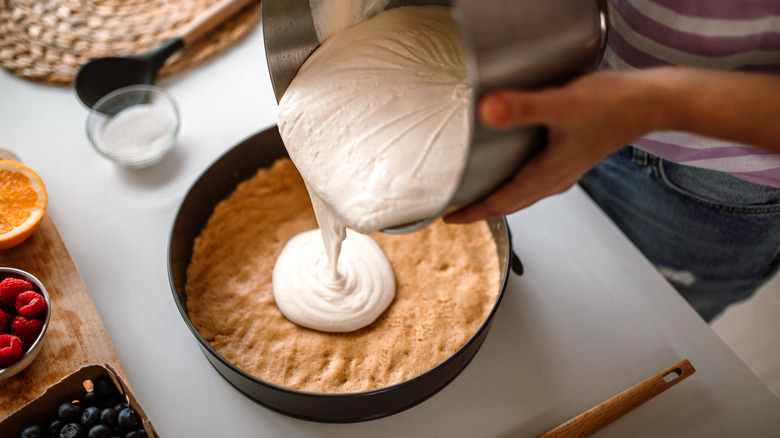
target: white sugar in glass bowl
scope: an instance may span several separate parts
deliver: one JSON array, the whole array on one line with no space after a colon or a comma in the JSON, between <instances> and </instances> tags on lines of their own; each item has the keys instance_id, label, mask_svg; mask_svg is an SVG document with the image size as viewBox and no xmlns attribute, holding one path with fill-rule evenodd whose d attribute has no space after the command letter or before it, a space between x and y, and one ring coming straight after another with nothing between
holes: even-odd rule
<instances>
[{"instance_id":1,"label":"white sugar in glass bowl","mask_svg":"<svg viewBox=\"0 0 780 438\"><path fill-rule=\"evenodd\" d=\"M133 85L118 89L101 98L90 110L86 124L87 137L92 145L99 154L116 164L134 168L143 168L157 163L174 146L180 123L178 107L172 96L160 88L152 85Z\"/></svg>"}]
</instances>

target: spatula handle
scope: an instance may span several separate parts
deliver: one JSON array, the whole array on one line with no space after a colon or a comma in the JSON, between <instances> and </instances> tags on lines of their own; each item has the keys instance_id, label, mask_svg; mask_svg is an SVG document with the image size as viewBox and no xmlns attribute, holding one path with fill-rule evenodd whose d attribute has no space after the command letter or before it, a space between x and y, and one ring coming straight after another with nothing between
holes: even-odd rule
<instances>
[{"instance_id":1,"label":"spatula handle","mask_svg":"<svg viewBox=\"0 0 780 438\"><path fill-rule=\"evenodd\" d=\"M539 436L539 438L576 437L587 437L665 391L694 373L695 369L687 359L666 369L622 392L551 430Z\"/></svg>"},{"instance_id":2,"label":"spatula handle","mask_svg":"<svg viewBox=\"0 0 780 438\"><path fill-rule=\"evenodd\" d=\"M179 36L183 41L186 46L198 40L219 25L245 7L255 2L259 2L259 0L222 0L216 3L185 26L179 31Z\"/></svg>"}]
</instances>

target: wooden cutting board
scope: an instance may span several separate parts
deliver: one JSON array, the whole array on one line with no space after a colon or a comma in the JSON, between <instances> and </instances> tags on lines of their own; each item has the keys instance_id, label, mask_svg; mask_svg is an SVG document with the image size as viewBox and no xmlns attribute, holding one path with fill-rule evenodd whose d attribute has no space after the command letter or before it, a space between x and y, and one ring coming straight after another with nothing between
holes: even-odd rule
<instances>
[{"instance_id":1,"label":"wooden cutting board","mask_svg":"<svg viewBox=\"0 0 780 438\"><path fill-rule=\"evenodd\" d=\"M37 277L45 286L52 302L50 324L39 355L30 366L18 374L0 382L0 421L43 393L47 388L86 365L110 365L125 382L129 382L99 315L90 297L87 289L48 211L38 230L18 247L0 251L0 266L21 269ZM0 159L20 161L12 152L0 148Z\"/></svg>"}]
</instances>

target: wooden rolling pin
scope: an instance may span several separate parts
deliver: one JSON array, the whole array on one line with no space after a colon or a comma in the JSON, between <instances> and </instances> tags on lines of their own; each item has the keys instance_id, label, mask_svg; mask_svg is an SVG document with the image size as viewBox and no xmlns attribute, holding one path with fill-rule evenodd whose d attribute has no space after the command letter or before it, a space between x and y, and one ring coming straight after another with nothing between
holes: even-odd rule
<instances>
[{"instance_id":1,"label":"wooden rolling pin","mask_svg":"<svg viewBox=\"0 0 780 438\"><path fill-rule=\"evenodd\" d=\"M680 382L695 372L694 366L686 359L670 367L622 392L551 430L539 436L539 438L556 438L561 437L572 438L589 436Z\"/></svg>"}]
</instances>

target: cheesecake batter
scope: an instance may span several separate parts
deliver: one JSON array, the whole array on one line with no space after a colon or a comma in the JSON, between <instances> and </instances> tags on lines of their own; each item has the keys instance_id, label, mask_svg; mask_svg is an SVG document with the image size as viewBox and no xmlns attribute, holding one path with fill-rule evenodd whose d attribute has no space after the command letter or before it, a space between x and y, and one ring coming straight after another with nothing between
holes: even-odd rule
<instances>
[{"instance_id":1,"label":"cheesecake batter","mask_svg":"<svg viewBox=\"0 0 780 438\"><path fill-rule=\"evenodd\" d=\"M272 278L276 303L282 313L293 322L305 327L330 332L347 332L359 329L372 323L391 303L395 295L396 286L392 268L381 249L372 238L349 229L338 256L338 274L324 250L321 232L317 229L298 234L289 240L278 257L274 267Z\"/></svg>"},{"instance_id":2,"label":"cheesecake batter","mask_svg":"<svg viewBox=\"0 0 780 438\"><path fill-rule=\"evenodd\" d=\"M311 192L332 209L343 223L363 234L428 218L441 210L448 201L460 176L468 147L471 125L472 90L468 85L460 33L447 6L411 6L392 9L330 36L304 63L280 101L278 120L279 129L287 149Z\"/></svg>"},{"instance_id":3,"label":"cheesecake batter","mask_svg":"<svg viewBox=\"0 0 780 438\"><path fill-rule=\"evenodd\" d=\"M275 271L289 282L275 282L274 293L282 311L288 318L305 326L326 331L346 331L361 328L354 321L372 322L366 315L379 315L392 298L387 299L386 289L364 290L362 285L390 284L392 273L379 268L383 257L359 258L360 269L342 270L339 257L347 226L367 235L378 230L421 220L437 214L447 203L457 184L467 152L471 117L472 93L467 83L461 38L449 8L440 6L420 6L391 9L346 29L331 33L303 65L280 101L278 125L290 156L306 182L322 235L323 247L316 250L327 255L328 263L301 265L293 262L306 256L309 250L293 241L284 253L294 254L278 259ZM376 299L347 299L349 294L362 295L379 294ZM369 240L361 239L357 252L370 252ZM367 281L372 272L384 277L376 282ZM355 290L337 290L345 284L357 284ZM317 285L303 284L303 278L314 280ZM358 301L372 308L353 306Z\"/></svg>"}]
</instances>

